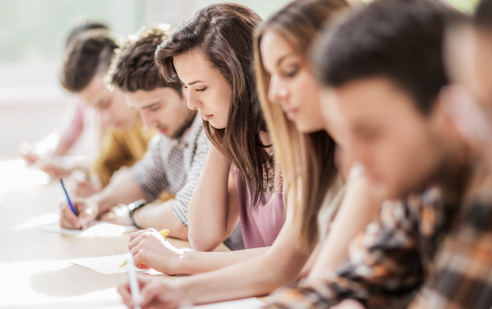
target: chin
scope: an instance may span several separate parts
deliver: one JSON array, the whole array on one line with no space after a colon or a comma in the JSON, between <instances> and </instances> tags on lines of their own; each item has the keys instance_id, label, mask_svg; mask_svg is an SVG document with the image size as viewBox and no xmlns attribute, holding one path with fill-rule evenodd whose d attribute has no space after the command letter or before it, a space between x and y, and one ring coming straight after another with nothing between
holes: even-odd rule
<instances>
[{"instance_id":1,"label":"chin","mask_svg":"<svg viewBox=\"0 0 492 309\"><path fill-rule=\"evenodd\" d=\"M209 120L210 125L215 129L219 130L221 129L225 129L226 127L226 125L224 124L217 124L216 122L210 121Z\"/></svg>"},{"instance_id":2,"label":"chin","mask_svg":"<svg viewBox=\"0 0 492 309\"><path fill-rule=\"evenodd\" d=\"M307 134L320 131L326 129L322 126L318 126L309 119L305 120L307 121L301 121L300 119L296 121L294 121L294 123L297 129L300 133Z\"/></svg>"}]
</instances>

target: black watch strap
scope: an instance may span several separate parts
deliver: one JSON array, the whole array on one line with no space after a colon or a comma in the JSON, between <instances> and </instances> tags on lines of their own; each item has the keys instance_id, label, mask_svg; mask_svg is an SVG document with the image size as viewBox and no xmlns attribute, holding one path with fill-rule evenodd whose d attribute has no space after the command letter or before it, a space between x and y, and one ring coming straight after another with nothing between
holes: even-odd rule
<instances>
[{"instance_id":1,"label":"black watch strap","mask_svg":"<svg viewBox=\"0 0 492 309\"><path fill-rule=\"evenodd\" d=\"M140 229L143 229L135 223L133 216L134 212L139 209L145 206L146 205L146 201L142 199L140 199L128 205L129 215L130 223L131 221L132 225Z\"/></svg>"}]
</instances>

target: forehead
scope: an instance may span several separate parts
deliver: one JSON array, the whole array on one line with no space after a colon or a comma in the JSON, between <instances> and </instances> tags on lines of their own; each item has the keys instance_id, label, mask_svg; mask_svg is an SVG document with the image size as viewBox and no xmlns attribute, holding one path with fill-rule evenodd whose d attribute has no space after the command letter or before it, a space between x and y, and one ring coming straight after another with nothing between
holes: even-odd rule
<instances>
[{"instance_id":1,"label":"forehead","mask_svg":"<svg viewBox=\"0 0 492 309\"><path fill-rule=\"evenodd\" d=\"M180 101L180 98L177 92L173 89L169 87L164 87L162 88L157 88L153 90L149 91L139 90L135 92L129 92L125 93L125 97L129 105L134 108L137 109L148 106L148 105L164 101L169 102Z\"/></svg>"},{"instance_id":2,"label":"forehead","mask_svg":"<svg viewBox=\"0 0 492 309\"><path fill-rule=\"evenodd\" d=\"M106 87L101 76L98 73L91 81L83 90L79 92L80 97L84 100L86 104L96 107L100 101L110 94L109 90Z\"/></svg>"},{"instance_id":3,"label":"forehead","mask_svg":"<svg viewBox=\"0 0 492 309\"><path fill-rule=\"evenodd\" d=\"M176 70L179 78L184 84L188 84L198 80L201 81L210 81L216 74L220 74L218 70L214 68L212 64L200 50L193 50L173 57L173 63Z\"/></svg>"},{"instance_id":4,"label":"forehead","mask_svg":"<svg viewBox=\"0 0 492 309\"><path fill-rule=\"evenodd\" d=\"M397 123L405 119L414 118L424 118L424 116L418 111L412 98L388 79L384 78L370 78L353 81L340 87L333 89L332 93L334 101L338 106L339 114L352 125L359 125L371 122L393 122Z\"/></svg>"},{"instance_id":5,"label":"forehead","mask_svg":"<svg viewBox=\"0 0 492 309\"><path fill-rule=\"evenodd\" d=\"M294 51L292 47L284 37L277 32L272 30L267 30L263 35L261 40L260 47L261 56L265 67L268 69L273 68L277 65L279 60L283 57L291 54L295 55Z\"/></svg>"}]
</instances>

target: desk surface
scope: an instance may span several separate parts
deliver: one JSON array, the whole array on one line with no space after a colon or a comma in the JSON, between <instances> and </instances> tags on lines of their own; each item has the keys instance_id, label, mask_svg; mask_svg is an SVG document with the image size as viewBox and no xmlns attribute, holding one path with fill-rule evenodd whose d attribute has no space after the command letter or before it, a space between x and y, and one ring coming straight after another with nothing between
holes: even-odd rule
<instances>
[{"instance_id":1,"label":"desk surface","mask_svg":"<svg viewBox=\"0 0 492 309\"><path fill-rule=\"evenodd\" d=\"M0 308L41 308L64 309L112 307L123 304L115 288L127 279L127 274L106 275L66 262L72 259L121 254L128 252L127 246L129 239L129 234L107 237L85 238L78 236L68 236L40 231L41 226L57 221L59 205L64 196L59 184L55 182L47 183L47 178L38 171L26 169L20 172L15 171L23 165L17 161L0 163ZM177 247L189 247L189 242L173 239L168 240ZM10 162L17 166L6 168L5 164ZM12 179L14 173L19 176Z\"/></svg>"}]
</instances>

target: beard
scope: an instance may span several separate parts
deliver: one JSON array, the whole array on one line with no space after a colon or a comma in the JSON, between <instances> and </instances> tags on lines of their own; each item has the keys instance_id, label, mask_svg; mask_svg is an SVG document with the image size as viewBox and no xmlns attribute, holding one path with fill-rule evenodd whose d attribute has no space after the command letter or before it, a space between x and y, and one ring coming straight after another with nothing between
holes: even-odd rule
<instances>
[{"instance_id":1,"label":"beard","mask_svg":"<svg viewBox=\"0 0 492 309\"><path fill-rule=\"evenodd\" d=\"M195 113L191 113L189 116L184 119L182 123L179 127L172 135L170 138L173 139L178 139L182 137L187 130L192 124L195 118L196 114L196 111Z\"/></svg>"}]
</instances>

